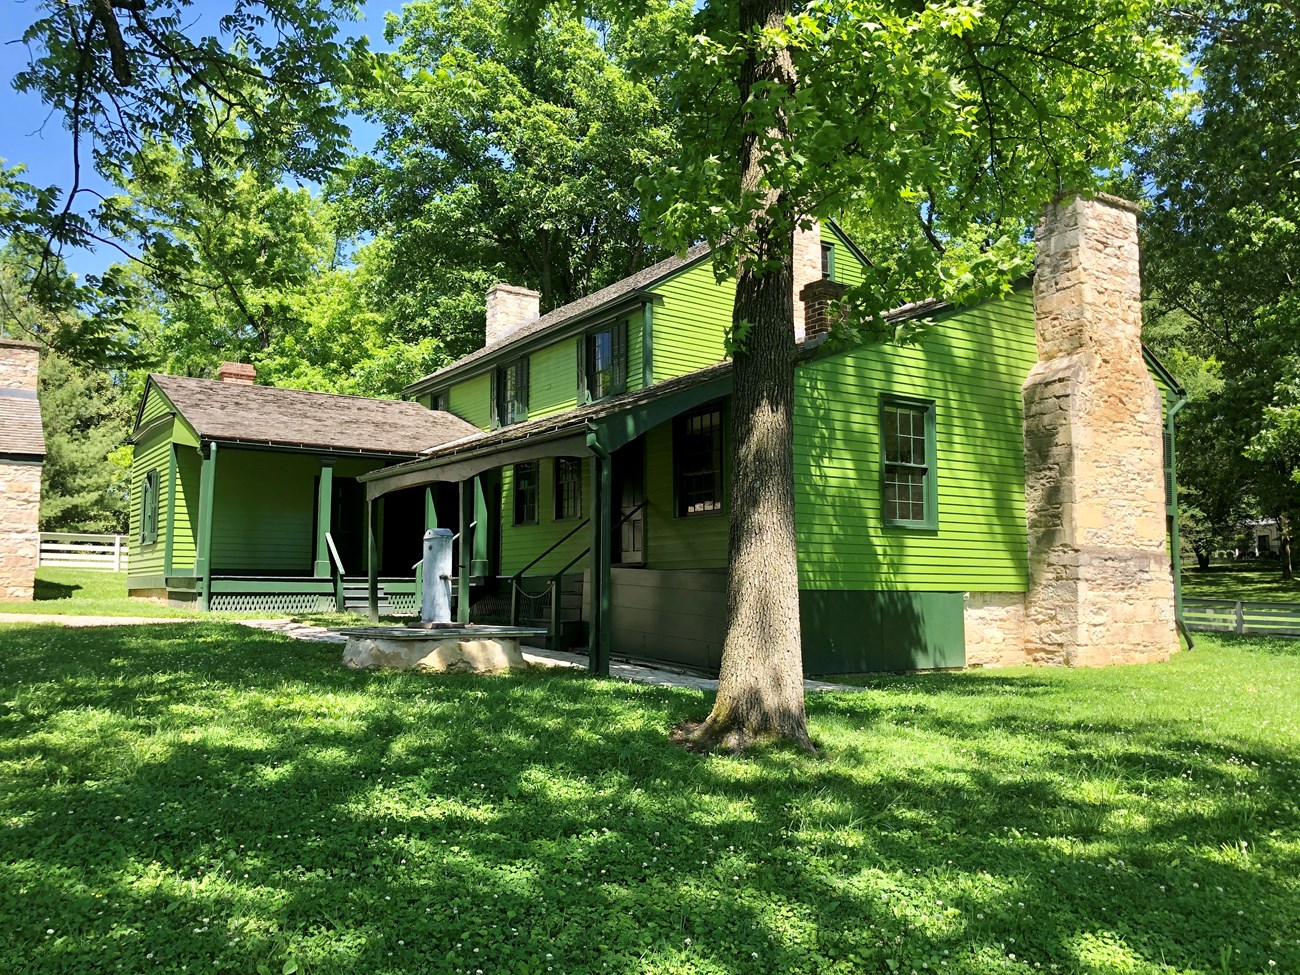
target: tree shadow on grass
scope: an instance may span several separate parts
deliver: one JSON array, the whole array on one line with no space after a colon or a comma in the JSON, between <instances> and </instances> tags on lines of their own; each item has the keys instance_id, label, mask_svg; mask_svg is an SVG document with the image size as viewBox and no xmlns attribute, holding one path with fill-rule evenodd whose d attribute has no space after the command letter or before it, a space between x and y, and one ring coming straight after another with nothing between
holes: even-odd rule
<instances>
[{"instance_id":1,"label":"tree shadow on grass","mask_svg":"<svg viewBox=\"0 0 1300 975\"><path fill-rule=\"evenodd\" d=\"M898 679L874 693L809 697L809 712L825 758L778 752L741 760L692 756L668 744L669 728L702 709L699 695L550 673L488 679L344 671L336 650L222 625L97 630L94 634L27 627L0 646L0 823L6 824L0 888L13 892L0 911L0 968L17 971L178 969L251 971L295 957L309 972L703 972L1018 971L1037 963L1046 971L1219 971L1225 944L1229 971L1300 970L1295 944L1275 944L1297 912L1296 763L1289 753L1222 741L1192 721L1176 727L1060 708L1050 678ZM1221 848L1241 837L1252 843L1244 855Z\"/></svg>"},{"instance_id":2,"label":"tree shadow on grass","mask_svg":"<svg viewBox=\"0 0 1300 975\"><path fill-rule=\"evenodd\" d=\"M79 585L56 582L38 577L34 581L33 602L60 600L73 598L75 594L83 588Z\"/></svg>"}]
</instances>

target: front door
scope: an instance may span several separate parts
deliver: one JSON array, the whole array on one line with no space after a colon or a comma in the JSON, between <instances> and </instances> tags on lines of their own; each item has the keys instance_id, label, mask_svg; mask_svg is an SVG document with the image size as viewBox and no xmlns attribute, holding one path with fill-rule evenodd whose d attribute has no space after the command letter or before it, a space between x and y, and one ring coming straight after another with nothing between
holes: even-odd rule
<instances>
[{"instance_id":1,"label":"front door","mask_svg":"<svg viewBox=\"0 0 1300 975\"><path fill-rule=\"evenodd\" d=\"M613 561L619 564L632 565L644 563L645 508L641 506L645 499L645 447L643 439L639 438L614 452L612 459L612 489L615 506L615 522L622 522L614 532Z\"/></svg>"}]
</instances>

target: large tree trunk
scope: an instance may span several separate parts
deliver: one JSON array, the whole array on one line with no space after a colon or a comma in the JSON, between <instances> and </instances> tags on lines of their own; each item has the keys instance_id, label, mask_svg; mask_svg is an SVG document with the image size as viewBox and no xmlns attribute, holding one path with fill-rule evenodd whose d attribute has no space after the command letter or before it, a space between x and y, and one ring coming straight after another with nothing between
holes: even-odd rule
<instances>
[{"instance_id":1,"label":"large tree trunk","mask_svg":"<svg viewBox=\"0 0 1300 975\"><path fill-rule=\"evenodd\" d=\"M748 246L741 259L733 317L735 344L731 406L728 613L717 700L706 722L690 731L690 740L696 747L741 750L750 742L786 740L811 749L804 706L794 509L792 420L795 341L793 326L793 223L776 190L763 190L764 162L752 133L741 147L742 193L759 193L765 207L743 234ZM796 78L789 52L751 49L741 79L741 100L747 100L756 81L773 81L793 94ZM741 30L780 26L787 11L786 0L741 0ZM789 145L788 119L779 114L770 137Z\"/></svg>"}]
</instances>

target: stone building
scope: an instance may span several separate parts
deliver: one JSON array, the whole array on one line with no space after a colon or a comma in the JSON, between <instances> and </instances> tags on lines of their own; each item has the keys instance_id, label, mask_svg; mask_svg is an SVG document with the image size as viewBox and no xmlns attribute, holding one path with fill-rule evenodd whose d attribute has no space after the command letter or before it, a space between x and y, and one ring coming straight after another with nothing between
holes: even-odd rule
<instances>
[{"instance_id":1,"label":"stone building","mask_svg":"<svg viewBox=\"0 0 1300 975\"><path fill-rule=\"evenodd\" d=\"M45 448L37 390L39 346L35 343L0 338L0 599L32 599L39 544L39 516L42 470Z\"/></svg>"}]
</instances>

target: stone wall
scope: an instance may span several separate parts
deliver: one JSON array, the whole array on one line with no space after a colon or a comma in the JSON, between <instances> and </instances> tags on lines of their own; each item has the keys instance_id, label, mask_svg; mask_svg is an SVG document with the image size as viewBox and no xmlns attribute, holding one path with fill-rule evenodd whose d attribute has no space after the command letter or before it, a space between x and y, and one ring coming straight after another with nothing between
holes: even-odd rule
<instances>
[{"instance_id":1,"label":"stone wall","mask_svg":"<svg viewBox=\"0 0 1300 975\"><path fill-rule=\"evenodd\" d=\"M32 599L39 544L39 516L42 465L37 462L0 459L0 595L0 599Z\"/></svg>"},{"instance_id":2,"label":"stone wall","mask_svg":"<svg viewBox=\"0 0 1300 975\"><path fill-rule=\"evenodd\" d=\"M1000 667L1026 664L1025 645L1025 594L1017 592L973 592L966 595L964 619L965 625L966 664L970 667Z\"/></svg>"},{"instance_id":3,"label":"stone wall","mask_svg":"<svg viewBox=\"0 0 1300 975\"><path fill-rule=\"evenodd\" d=\"M1177 648L1172 581L1167 553L1163 482L1161 397L1143 362L1136 213L1132 206L1115 198L1066 198L1049 208L1036 231L1037 254L1034 293L1039 360L1023 386L1027 512L1030 547L1030 589L1026 596L1025 653L1030 662L1084 666L1166 659Z\"/></svg>"}]
</instances>

